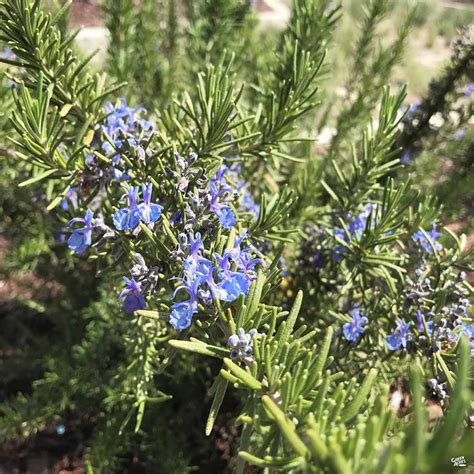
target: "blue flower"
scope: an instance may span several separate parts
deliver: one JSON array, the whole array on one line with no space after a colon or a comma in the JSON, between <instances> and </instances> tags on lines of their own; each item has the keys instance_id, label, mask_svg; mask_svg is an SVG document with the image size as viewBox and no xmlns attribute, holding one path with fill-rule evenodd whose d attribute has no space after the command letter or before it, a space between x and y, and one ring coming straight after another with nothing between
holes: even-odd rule
<instances>
[{"instance_id":1,"label":"blue flower","mask_svg":"<svg viewBox=\"0 0 474 474\"><path fill-rule=\"evenodd\" d=\"M260 210L260 206L255 201L252 195L248 189L248 184L245 180L240 177L241 167L239 163L235 162L227 170L227 174L230 178L236 185L235 193L240 196L240 208L243 210L254 214L255 218L258 218Z\"/></svg>"},{"instance_id":2,"label":"blue flower","mask_svg":"<svg viewBox=\"0 0 474 474\"><path fill-rule=\"evenodd\" d=\"M425 332L425 328L423 324L423 314L418 309L417 314L417 328L419 332ZM428 330L428 334L432 335L433 329L433 321L425 321Z\"/></svg>"},{"instance_id":3,"label":"blue flower","mask_svg":"<svg viewBox=\"0 0 474 474\"><path fill-rule=\"evenodd\" d=\"M474 339L474 325L466 325L465 322L462 326L463 333L471 339Z\"/></svg>"},{"instance_id":4,"label":"blue flower","mask_svg":"<svg viewBox=\"0 0 474 474\"><path fill-rule=\"evenodd\" d=\"M137 203L139 188L132 186L126 190L128 191L122 196L122 199L126 197L129 201L129 205L120 209L116 211L113 217L113 222L115 226L118 230L132 230L136 228L139 223L140 219L140 215Z\"/></svg>"},{"instance_id":5,"label":"blue flower","mask_svg":"<svg viewBox=\"0 0 474 474\"><path fill-rule=\"evenodd\" d=\"M326 260L324 255L322 251L318 250L314 254L313 258L314 268L318 271L322 270L325 266L326 264Z\"/></svg>"},{"instance_id":6,"label":"blue flower","mask_svg":"<svg viewBox=\"0 0 474 474\"><path fill-rule=\"evenodd\" d=\"M337 262L341 261L344 257L344 255L347 251L346 247L342 245L337 245L334 249L331 255L332 260L336 262ZM343 228L339 228L334 231L334 237L342 240L346 242L350 241L349 240Z\"/></svg>"},{"instance_id":7,"label":"blue flower","mask_svg":"<svg viewBox=\"0 0 474 474\"><path fill-rule=\"evenodd\" d=\"M224 228L229 229L235 226L237 220L230 206L219 203L220 198L224 195L232 192L232 188L224 181L224 176L228 168L224 165L219 168L216 177L210 180L209 192L211 197L210 210L217 216L220 223Z\"/></svg>"},{"instance_id":8,"label":"blue flower","mask_svg":"<svg viewBox=\"0 0 474 474\"><path fill-rule=\"evenodd\" d=\"M191 231L188 235L189 244L186 243L188 255L184 261L183 266L186 277L190 282L195 280L200 284L206 277L210 268L212 267L212 263L209 259L202 257L202 251L204 250L203 243L201 239L201 235L199 232L194 235Z\"/></svg>"},{"instance_id":9,"label":"blue flower","mask_svg":"<svg viewBox=\"0 0 474 474\"><path fill-rule=\"evenodd\" d=\"M140 218L146 225L156 222L160 218L163 207L160 205L155 203L151 203L153 187L151 182L147 184L142 184L143 201L138 207Z\"/></svg>"},{"instance_id":10,"label":"blue flower","mask_svg":"<svg viewBox=\"0 0 474 474\"><path fill-rule=\"evenodd\" d=\"M430 243L423 233L422 231L417 231L412 237L415 242L419 243L422 248L428 253L433 253L433 249ZM438 251L442 249L442 245L436 241L437 238L442 236L442 233L437 232L436 225L433 221L432 226L432 230L425 233L428 235L432 242L435 250Z\"/></svg>"},{"instance_id":11,"label":"blue flower","mask_svg":"<svg viewBox=\"0 0 474 474\"><path fill-rule=\"evenodd\" d=\"M189 234L190 256L194 257L195 259L204 249L200 231L195 234L194 235L191 231Z\"/></svg>"},{"instance_id":12,"label":"blue flower","mask_svg":"<svg viewBox=\"0 0 474 474\"><path fill-rule=\"evenodd\" d=\"M193 315L197 312L197 308L193 307L189 301L182 302L173 304L171 308L170 319L170 324L176 329L180 331L186 329L190 326L192 319Z\"/></svg>"},{"instance_id":13,"label":"blue flower","mask_svg":"<svg viewBox=\"0 0 474 474\"><path fill-rule=\"evenodd\" d=\"M343 333L346 340L351 341L358 340L359 336L366 330L361 326L367 324L368 320L365 316L360 316L360 312L359 305L355 305L353 310L351 314L352 314L352 322L343 324Z\"/></svg>"},{"instance_id":14,"label":"blue flower","mask_svg":"<svg viewBox=\"0 0 474 474\"><path fill-rule=\"evenodd\" d=\"M411 152L408 150L404 150L400 161L401 161L402 164L407 165L411 162L412 158Z\"/></svg>"},{"instance_id":15,"label":"blue flower","mask_svg":"<svg viewBox=\"0 0 474 474\"><path fill-rule=\"evenodd\" d=\"M288 269L286 266L286 262L284 257L282 256L281 256L278 263L280 270L281 268L281 273L283 277L287 277L289 272L288 273Z\"/></svg>"},{"instance_id":16,"label":"blue flower","mask_svg":"<svg viewBox=\"0 0 474 474\"><path fill-rule=\"evenodd\" d=\"M466 97L470 97L474 91L474 83L471 83L467 85L466 86L464 94Z\"/></svg>"},{"instance_id":17,"label":"blue flower","mask_svg":"<svg viewBox=\"0 0 474 474\"><path fill-rule=\"evenodd\" d=\"M231 272L226 276L224 276L217 286L224 291L220 297L221 300L229 302L235 301L241 294L247 295L250 285L250 281L246 274L235 272Z\"/></svg>"},{"instance_id":18,"label":"blue flower","mask_svg":"<svg viewBox=\"0 0 474 474\"><path fill-rule=\"evenodd\" d=\"M86 213L84 218L75 218L69 221L66 225L70 226L78 222L84 223L84 227L73 230L68 240L68 244L69 248L73 250L77 254L82 254L91 244L93 228L93 217L94 213L88 209Z\"/></svg>"},{"instance_id":19,"label":"blue flower","mask_svg":"<svg viewBox=\"0 0 474 474\"><path fill-rule=\"evenodd\" d=\"M412 322L404 323L402 319L397 319L397 327L395 332L389 335L386 339L386 345L389 350L393 351L402 348L400 347L406 348L408 342L411 338L411 334L408 332Z\"/></svg>"},{"instance_id":20,"label":"blue flower","mask_svg":"<svg viewBox=\"0 0 474 474\"><path fill-rule=\"evenodd\" d=\"M376 222L375 220L376 212L376 205L369 203L364 210L347 223L347 232L342 228L336 228L334 231L334 238L349 243L351 238L352 239L360 240L366 228L367 227L371 228L375 226ZM333 261L338 262L344 258L344 254L347 252L347 248L339 242L331 253L331 257ZM370 222L368 223L369 218L370 218Z\"/></svg>"},{"instance_id":21,"label":"blue flower","mask_svg":"<svg viewBox=\"0 0 474 474\"><path fill-rule=\"evenodd\" d=\"M413 118L413 117L415 113L419 107L420 103L418 102L409 105L406 116L409 118Z\"/></svg>"},{"instance_id":22,"label":"blue flower","mask_svg":"<svg viewBox=\"0 0 474 474\"><path fill-rule=\"evenodd\" d=\"M232 260L237 266L238 269L248 274L248 275L252 280L256 278L255 265L263 263L263 260L259 258L254 258L252 254L248 251L252 248L248 246L241 250L242 241L248 236L245 234L235 240L234 247L230 252L230 256Z\"/></svg>"},{"instance_id":23,"label":"blue flower","mask_svg":"<svg viewBox=\"0 0 474 474\"><path fill-rule=\"evenodd\" d=\"M106 154L111 156L114 165L118 165L121 161L121 159L117 149L121 148L125 142L132 146L138 146L137 140L133 135L137 133L136 125L140 125L143 130L150 130L154 126L149 122L141 118L137 115L145 109L141 108L132 108L127 105L126 100L122 98L118 100L116 106L108 103L104 106L107 115L105 124L100 127L103 134L107 137L101 144L101 148ZM115 179L122 180L128 180L129 178L125 171L121 171L112 165L111 172Z\"/></svg>"},{"instance_id":24,"label":"blue flower","mask_svg":"<svg viewBox=\"0 0 474 474\"><path fill-rule=\"evenodd\" d=\"M230 264L233 259L233 256L231 252L226 251L222 257L215 253L216 260L217 259L220 266L213 268L218 271L219 279L219 283L214 286L212 279L207 281L211 290L216 298L222 301L230 302L234 301L242 294L246 295L250 287L250 284L254 277L253 273L249 273L246 271L238 268L239 271L230 271Z\"/></svg>"},{"instance_id":25,"label":"blue flower","mask_svg":"<svg viewBox=\"0 0 474 474\"><path fill-rule=\"evenodd\" d=\"M237 221L235 215L230 206L226 205L219 205L217 208L215 205L215 213L222 227L226 229L230 229L235 226Z\"/></svg>"},{"instance_id":26,"label":"blue flower","mask_svg":"<svg viewBox=\"0 0 474 474\"><path fill-rule=\"evenodd\" d=\"M58 424L56 428L56 433L61 436L65 434L66 430L65 426L62 424Z\"/></svg>"},{"instance_id":27,"label":"blue flower","mask_svg":"<svg viewBox=\"0 0 474 474\"><path fill-rule=\"evenodd\" d=\"M183 290L188 294L189 299L185 301L173 304L171 308L172 310L170 314L170 324L176 329L180 331L186 329L191 325L192 317L198 311L198 287L201 281L199 278L194 278L193 274L187 273L183 280L183 284L176 289L172 297L175 298L177 293Z\"/></svg>"},{"instance_id":28,"label":"blue flower","mask_svg":"<svg viewBox=\"0 0 474 474\"><path fill-rule=\"evenodd\" d=\"M240 202L241 205L243 209L248 211L249 212L254 214L256 219L258 219L260 211L260 205L256 203L253 197L250 193L250 192L244 189Z\"/></svg>"},{"instance_id":29,"label":"blue flower","mask_svg":"<svg viewBox=\"0 0 474 474\"><path fill-rule=\"evenodd\" d=\"M12 50L9 46L5 46L1 52L0 53L0 58L10 60L14 60L16 59L16 55L14 54Z\"/></svg>"},{"instance_id":30,"label":"blue flower","mask_svg":"<svg viewBox=\"0 0 474 474\"><path fill-rule=\"evenodd\" d=\"M178 292L185 291L189 298L185 301L177 302L171 307L170 322L176 329L181 330L186 329L191 324L192 316L197 313L199 300L205 304L209 305L215 300L226 302L233 302L242 294L247 294L251 283L256 277L254 267L262 260L252 258L248 247L242 250L241 244L245 236L236 239L232 250L227 250L221 255L215 252L214 256L219 265L214 265L210 259L203 257L204 248L200 233L190 233L186 236L181 237L183 250L178 248L178 252L188 254L183 263L184 275L181 279L182 284L174 291L173 298L175 298Z\"/></svg>"},{"instance_id":31,"label":"blue flower","mask_svg":"<svg viewBox=\"0 0 474 474\"><path fill-rule=\"evenodd\" d=\"M61 207L64 211L69 209L69 203L71 203L74 210L77 207L78 199L77 187L71 187L67 192L64 199L61 202Z\"/></svg>"},{"instance_id":32,"label":"blue flower","mask_svg":"<svg viewBox=\"0 0 474 474\"><path fill-rule=\"evenodd\" d=\"M126 285L126 288L122 290L118 298L118 302L123 304L126 313L130 314L137 310L141 310L146 307L146 303L144 298L141 292L141 285L132 278L130 279L124 276L123 279Z\"/></svg>"},{"instance_id":33,"label":"blue flower","mask_svg":"<svg viewBox=\"0 0 474 474\"><path fill-rule=\"evenodd\" d=\"M242 294L247 294L250 284L248 276L242 273L230 271L228 265L229 259L229 255L225 253L224 257L220 257L220 266L207 265L203 268L204 272L199 276L199 283L207 285L214 299L221 301L230 302L234 301ZM217 271L218 275L219 281L217 284L213 276Z\"/></svg>"},{"instance_id":34,"label":"blue flower","mask_svg":"<svg viewBox=\"0 0 474 474\"><path fill-rule=\"evenodd\" d=\"M123 171L118 168L112 166L111 165L110 170L114 179L118 181L124 181L126 182L130 180L130 176L124 171Z\"/></svg>"}]
</instances>

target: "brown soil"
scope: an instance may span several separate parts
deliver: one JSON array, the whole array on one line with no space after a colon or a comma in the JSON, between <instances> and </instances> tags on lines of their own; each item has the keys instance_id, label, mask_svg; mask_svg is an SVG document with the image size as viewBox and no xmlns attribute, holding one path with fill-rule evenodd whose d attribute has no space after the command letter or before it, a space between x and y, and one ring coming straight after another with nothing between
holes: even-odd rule
<instances>
[{"instance_id":1,"label":"brown soil","mask_svg":"<svg viewBox=\"0 0 474 474\"><path fill-rule=\"evenodd\" d=\"M103 14L99 2L96 0L73 0L69 13L69 16L71 27L76 28L82 27L101 26L103 25Z\"/></svg>"}]
</instances>

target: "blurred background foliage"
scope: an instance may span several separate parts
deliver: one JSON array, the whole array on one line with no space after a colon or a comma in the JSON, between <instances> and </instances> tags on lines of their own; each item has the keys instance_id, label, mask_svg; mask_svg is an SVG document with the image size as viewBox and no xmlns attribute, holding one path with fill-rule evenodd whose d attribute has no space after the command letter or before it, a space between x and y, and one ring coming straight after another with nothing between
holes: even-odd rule
<instances>
[{"instance_id":1,"label":"blurred background foliage","mask_svg":"<svg viewBox=\"0 0 474 474\"><path fill-rule=\"evenodd\" d=\"M15 156L6 138L14 135L9 119L13 105L8 74L23 75L22 71L3 64L0 89L0 246L0 402L7 402L0 423L0 458L7 472L88 469L89 458L105 472L155 472L159 473L222 472L235 468L239 433L233 422L242 400L238 392L226 398L209 443L202 433L208 413L211 374L219 372L220 363L178 352L171 372L154 375L164 393L174 393L175 399L164 404L149 403L138 435L127 427L118 441L116 434L128 413L126 372L128 351L135 349L142 329L137 322L136 339L130 339L115 305L117 288L96 272L95 262L83 261L78 266L61 241L59 220L45 210L53 190L17 186L30 176L28 167L11 166ZM327 58L318 76L320 106L300 119L299 132L319 140L288 145L288 152L300 157L317 156L309 167L300 163L269 164L263 181L253 168L246 172L255 196L275 190L288 181L296 187L320 177L331 156L339 156L341 169L349 168L351 143L360 148L363 131L377 114L384 85L390 82L395 93L408 83L405 106L427 103L429 130L422 130L404 168L392 171L403 183L410 175L415 188L439 198L443 220L457 232L466 234L469 247L473 245L474 221L472 174L474 163L474 130L468 85L474 83L472 60L446 92L446 100L434 105L429 102L453 63L453 44L461 28L474 23L474 7L470 3L383 1L343 0L340 11L324 25L293 25L299 40L308 42L308 49L327 49ZM243 91L248 102L270 87L275 52L286 54L281 25L260 21L266 9L242 0L141 0L105 0L101 2L76 1L60 26L65 33L83 24L107 29L82 33L73 49L85 57L81 44L103 48L92 66L99 72L106 70L112 80L128 82L120 92L132 104L140 104L159 115L175 96L195 84L196 73L217 62L224 54L236 56L231 68L240 83L253 84ZM286 281L279 290L288 305L296 290ZM53 12L62 6L62 0L47 0L44 5ZM329 183L338 177L330 171L325 175ZM303 216L301 224L311 222L311 216ZM123 399L115 400L116 393L124 393Z\"/></svg>"}]
</instances>

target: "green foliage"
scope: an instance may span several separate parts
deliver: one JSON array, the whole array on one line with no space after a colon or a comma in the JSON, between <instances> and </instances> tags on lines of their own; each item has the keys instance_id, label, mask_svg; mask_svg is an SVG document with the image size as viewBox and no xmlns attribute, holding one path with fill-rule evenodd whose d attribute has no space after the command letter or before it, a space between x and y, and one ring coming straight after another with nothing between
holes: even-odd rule
<instances>
[{"instance_id":1,"label":"green foliage","mask_svg":"<svg viewBox=\"0 0 474 474\"><path fill-rule=\"evenodd\" d=\"M203 472L246 471L248 463L267 472L383 473L451 471L450 457L466 454L472 437L465 420L470 398L468 326L473 322L466 308L474 290L458 269L473 270L473 253L465 251L466 238L445 230L440 243L430 226L439 219L438 203L422 187L423 170L409 178L399 160L402 148L420 151L420 169L443 148L458 166L451 179L433 188L455 212L454 196L469 199L469 171L473 159L471 131L461 144L450 137L472 117L472 102L456 105L458 121L447 120L461 94L456 88L472 68L472 42L466 32L457 43L450 67L433 86L414 117L401 111L407 88L391 93L387 85L419 17L415 9L409 9L396 38L387 44L378 42L380 26L390 15L390 1L365 1L358 38L354 41L344 103L325 101L333 64L325 58L343 10L328 0L294 0L288 27L263 41L249 2L238 0L191 0L184 2L182 22L177 1L105 1L103 6L110 39L105 68L112 79L89 72L88 59L80 60L72 49L74 37L67 34L66 3L47 14L36 0L0 0L0 38L15 54L1 58L7 66L0 82L0 227L14 247L0 266L3 277L23 279L33 270L34 277L61 287L61 292L45 299L34 294L15 298L11 317L1 318L0 374L5 377L5 399L0 400L0 441L31 441L39 433L52 433L59 423L83 438L87 472L191 472L198 466ZM115 221L124 188L151 182L163 211L156 223L143 222L124 232ZM198 233L205 241L199 258L215 267L200 286L190 326L178 333L169 325L170 312L185 302L187 275L193 272L187 238ZM70 255L56 233L70 235L69 219L84 215L85 209L95 211L93 241L82 257ZM125 103L103 106L121 86L130 104L143 103L150 111L151 128L136 119L140 113L133 110L133 134L121 123L118 132L104 126ZM147 272L140 284L146 307L126 315L117 306L119 276ZM387 344L389 335L397 334L396 319L411 324L408 340L394 351ZM231 273L249 276L250 286L235 296L223 286ZM397 390L388 386L400 380L409 385L410 403L404 409L393 402ZM336 129L329 147L316 148L314 137L327 122ZM345 334L357 311L368 318L353 340ZM427 407L434 404L444 415L434 428L428 424ZM226 205L236 224L224 225L214 208ZM239 273L229 266L245 252L250 260ZM430 119L439 112L447 119L437 131L430 128ZM234 353L236 336L247 338L244 352ZM442 386L446 397L434 394L430 379ZM213 445L225 444L225 464ZM31 315L46 326L35 329ZM127 174L121 182L110 170ZM448 327L450 339L439 336Z\"/></svg>"},{"instance_id":2,"label":"green foliage","mask_svg":"<svg viewBox=\"0 0 474 474\"><path fill-rule=\"evenodd\" d=\"M184 2L186 17L189 22L186 32L186 47L187 53L193 60L183 64L192 76L202 70L202 64L216 64L227 50L236 53L239 63L234 65L238 67L248 45L248 38L255 24L248 2L244 0L188 0Z\"/></svg>"},{"instance_id":3,"label":"green foliage","mask_svg":"<svg viewBox=\"0 0 474 474\"><path fill-rule=\"evenodd\" d=\"M328 160L332 159L339 151L346 138L354 136L357 123L365 123L373 109L383 87L387 82L394 67L400 60L407 42L407 38L414 23L415 15L415 8L410 9L395 41L386 47L380 45L376 50L375 43L375 32L376 28L388 10L388 2L384 0L375 0L368 2L366 14L361 30L361 35L356 46L354 53L355 58L352 73L347 83L347 93L349 99L338 116L336 127L337 132L332 140L330 149L328 153ZM372 57L373 61L367 61L366 57Z\"/></svg>"},{"instance_id":4,"label":"green foliage","mask_svg":"<svg viewBox=\"0 0 474 474\"><path fill-rule=\"evenodd\" d=\"M111 75L121 82L127 82L126 95L132 99L151 107L155 106L157 98L161 95L164 99L171 86L170 82L175 74L172 57L176 46L176 1L144 1L138 9L133 1L125 0L104 2L104 12L106 20L106 25L110 33L108 52L109 70ZM169 20L164 28L160 24L159 18L162 12L167 12Z\"/></svg>"},{"instance_id":5,"label":"green foliage","mask_svg":"<svg viewBox=\"0 0 474 474\"><path fill-rule=\"evenodd\" d=\"M7 63L29 70L27 86L35 89L41 81L45 87L52 85L52 100L54 104L61 108L61 112L66 116L72 116L82 124L87 123L98 113L101 107L101 100L116 87L111 89L104 89L104 79L97 75L91 75L86 68L90 58L80 61L74 57L71 47L74 35L64 40L57 25L60 20L67 10L68 4L64 5L53 17L40 9L40 2L18 1L14 0L10 2L2 2L0 17L2 24L2 32L0 40L11 46L13 53L18 57L12 60L4 59Z\"/></svg>"}]
</instances>

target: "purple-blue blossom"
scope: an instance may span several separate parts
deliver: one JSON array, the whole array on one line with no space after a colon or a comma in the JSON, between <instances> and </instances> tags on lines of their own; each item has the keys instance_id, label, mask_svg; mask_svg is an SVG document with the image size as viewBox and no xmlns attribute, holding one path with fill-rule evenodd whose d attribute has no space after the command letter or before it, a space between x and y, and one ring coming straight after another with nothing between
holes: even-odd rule
<instances>
[{"instance_id":1,"label":"purple-blue blossom","mask_svg":"<svg viewBox=\"0 0 474 474\"><path fill-rule=\"evenodd\" d=\"M474 339L474 325L465 325L464 323L463 328L463 333L469 337L470 339Z\"/></svg>"},{"instance_id":2,"label":"purple-blue blossom","mask_svg":"<svg viewBox=\"0 0 474 474\"><path fill-rule=\"evenodd\" d=\"M321 250L317 250L314 255L312 261L314 268L318 271L322 270L325 266L326 264L326 260L324 255L322 251Z\"/></svg>"},{"instance_id":3,"label":"purple-blue blossom","mask_svg":"<svg viewBox=\"0 0 474 474\"><path fill-rule=\"evenodd\" d=\"M151 182L147 184L142 184L142 190L143 202L138 205L138 207L140 218L146 225L156 222L160 218L163 207L156 203L151 202L152 198L153 186Z\"/></svg>"},{"instance_id":4,"label":"purple-blue blossom","mask_svg":"<svg viewBox=\"0 0 474 474\"><path fill-rule=\"evenodd\" d=\"M12 50L9 46L5 46L0 53L0 58L8 60L14 60L16 59L16 55L14 54Z\"/></svg>"},{"instance_id":5,"label":"purple-blue blossom","mask_svg":"<svg viewBox=\"0 0 474 474\"><path fill-rule=\"evenodd\" d=\"M402 348L406 349L408 341L411 340L411 334L409 331L410 325L411 327L411 322L406 323L405 324L403 320L399 319L397 321L397 327L394 333L390 334L386 339L386 345L389 350L393 351Z\"/></svg>"},{"instance_id":6,"label":"purple-blue blossom","mask_svg":"<svg viewBox=\"0 0 474 474\"><path fill-rule=\"evenodd\" d=\"M414 233L412 238L416 242L428 253L433 253L433 248L428 240L421 230ZM425 232L428 236L433 244L435 250L438 251L443 248L441 244L435 240L443 235L443 234L437 231L437 226L433 221L432 226L432 230Z\"/></svg>"},{"instance_id":7,"label":"purple-blue blossom","mask_svg":"<svg viewBox=\"0 0 474 474\"><path fill-rule=\"evenodd\" d=\"M423 323L423 315L419 309L417 312L417 328L420 333L425 332L425 327ZM426 321L425 317L425 321L429 336L430 335L431 335L433 331L433 321Z\"/></svg>"},{"instance_id":8,"label":"purple-blue blossom","mask_svg":"<svg viewBox=\"0 0 474 474\"><path fill-rule=\"evenodd\" d=\"M401 161L402 164L407 165L412 161L412 157L411 152L407 149L406 148L403 152L402 156L400 161Z\"/></svg>"},{"instance_id":9,"label":"purple-blue blossom","mask_svg":"<svg viewBox=\"0 0 474 474\"><path fill-rule=\"evenodd\" d=\"M69 205L71 204L73 209L77 208L78 200L78 188L74 187L70 187L66 193L65 197L61 202L61 207L64 211L69 209Z\"/></svg>"},{"instance_id":10,"label":"purple-blue blossom","mask_svg":"<svg viewBox=\"0 0 474 474\"><path fill-rule=\"evenodd\" d=\"M346 340L351 341L356 341L365 330L363 327L368 321L367 317L361 316L360 309L359 305L355 305L351 313L352 317L352 321L343 325L343 333Z\"/></svg>"},{"instance_id":11,"label":"purple-blue blossom","mask_svg":"<svg viewBox=\"0 0 474 474\"><path fill-rule=\"evenodd\" d=\"M227 194L232 194L232 189L225 181L224 176L228 168L224 165L219 168L217 172L216 177L210 180L209 191L211 199L210 204L210 209L217 217L222 227L229 229L235 226L237 221L234 213L230 206L222 202Z\"/></svg>"},{"instance_id":12,"label":"purple-blue blossom","mask_svg":"<svg viewBox=\"0 0 474 474\"><path fill-rule=\"evenodd\" d=\"M241 193L241 195L240 204L244 211L250 212L250 213L254 214L256 220L257 219L258 219L260 211L260 205L255 202L255 200L248 190L244 189Z\"/></svg>"},{"instance_id":13,"label":"purple-blue blossom","mask_svg":"<svg viewBox=\"0 0 474 474\"><path fill-rule=\"evenodd\" d=\"M126 313L130 314L137 310L142 310L146 308L146 304L145 300L142 294L141 284L132 278L130 279L125 276L124 275L123 279L125 283L125 288L121 292L118 299L119 304L122 303Z\"/></svg>"},{"instance_id":14,"label":"purple-blue blossom","mask_svg":"<svg viewBox=\"0 0 474 474\"><path fill-rule=\"evenodd\" d=\"M230 229L235 226L237 221L234 213L230 206L226 205L219 205L213 209L222 227L226 229Z\"/></svg>"},{"instance_id":15,"label":"purple-blue blossom","mask_svg":"<svg viewBox=\"0 0 474 474\"><path fill-rule=\"evenodd\" d=\"M176 303L171 306L170 320L169 320L174 329L181 331L187 329L191 324L192 319L193 315L197 312L197 307L192 306L191 301L185 301L183 302Z\"/></svg>"},{"instance_id":16,"label":"purple-blue blossom","mask_svg":"<svg viewBox=\"0 0 474 474\"><path fill-rule=\"evenodd\" d=\"M256 219L258 218L260 210L260 206L255 201L252 195L248 189L248 184L245 180L240 177L241 167L239 163L233 163L228 170L228 174L231 177L232 181L236 183L236 187L235 191L240 197L239 203L242 210L254 214Z\"/></svg>"},{"instance_id":17,"label":"purple-blue blossom","mask_svg":"<svg viewBox=\"0 0 474 474\"><path fill-rule=\"evenodd\" d=\"M357 215L346 224L348 235L343 228L336 228L334 231L334 238L341 240L347 243L352 239L360 240L367 226L370 228L374 227L376 223L375 221L376 205L369 203L362 212ZM335 247L331 255L333 261L338 262L342 260L347 250L344 245L340 244Z\"/></svg>"},{"instance_id":18,"label":"purple-blue blossom","mask_svg":"<svg viewBox=\"0 0 474 474\"><path fill-rule=\"evenodd\" d=\"M154 223L160 218L163 207L156 203L151 203L152 197L153 187L151 183L146 184L142 184L143 201L139 204L139 186L132 186L125 188L126 192L122 197L122 201L125 197L128 201L128 206L125 206L116 211L113 217L113 223L118 230L134 230L138 225L140 220L147 225Z\"/></svg>"},{"instance_id":19,"label":"purple-blue blossom","mask_svg":"<svg viewBox=\"0 0 474 474\"><path fill-rule=\"evenodd\" d=\"M250 247L240 248L245 236L236 239L233 248L229 250L225 250L223 254L213 253L217 266L208 258L204 257L204 247L200 233L189 233L187 237L183 236L183 243L175 254L182 254L183 252L187 255L183 263L183 275L180 279L182 284L174 291L173 299L179 294L186 293L187 299L173 304L171 308L170 322L175 329L182 330L188 328L191 323L193 315L197 312L199 301L206 305L211 305L215 299L224 302L233 302L241 295L247 295L251 283L256 277L255 267L262 259L254 258L250 251Z\"/></svg>"},{"instance_id":20,"label":"purple-blue blossom","mask_svg":"<svg viewBox=\"0 0 474 474\"><path fill-rule=\"evenodd\" d=\"M101 148L104 152L112 157L112 164L110 168L113 177L118 180L128 181L129 177L126 172L126 170L122 170L117 167L121 162L121 158L119 153L117 153L117 149L121 148L125 140L130 146L138 146L137 140L138 126L142 129L149 131L153 129L154 125L150 122L140 117L139 114L146 110L142 108L133 108L128 106L125 98L120 98L114 106L110 103L105 104L104 108L107 114L105 124L100 127L101 132L106 138L100 144Z\"/></svg>"},{"instance_id":21,"label":"purple-blue blossom","mask_svg":"<svg viewBox=\"0 0 474 474\"><path fill-rule=\"evenodd\" d=\"M76 223L83 223L84 227L73 229L71 234L68 240L68 244L69 248L73 250L77 254L81 254L91 245L93 228L94 213L88 209L87 210L84 218L74 218L69 221L66 225L68 227Z\"/></svg>"},{"instance_id":22,"label":"purple-blue blossom","mask_svg":"<svg viewBox=\"0 0 474 474\"><path fill-rule=\"evenodd\" d=\"M175 290L173 297L175 298L177 293L183 291L187 294L188 298L187 300L173 304L171 308L170 319L170 324L176 329L180 331L186 329L190 326L193 315L198 311L198 287L200 283L200 279L193 276L191 272L186 274L182 281L183 284Z\"/></svg>"},{"instance_id":23,"label":"purple-blue blossom","mask_svg":"<svg viewBox=\"0 0 474 474\"><path fill-rule=\"evenodd\" d=\"M407 118L412 118L419 107L420 103L418 102L410 104L406 110L406 114Z\"/></svg>"},{"instance_id":24,"label":"purple-blue blossom","mask_svg":"<svg viewBox=\"0 0 474 474\"><path fill-rule=\"evenodd\" d=\"M466 97L470 97L474 91L474 83L471 83L466 85L464 94Z\"/></svg>"},{"instance_id":25,"label":"purple-blue blossom","mask_svg":"<svg viewBox=\"0 0 474 474\"><path fill-rule=\"evenodd\" d=\"M137 202L138 198L139 188L134 186L132 186L126 189L126 193L122 196L121 201L125 198L128 200L128 206L123 207L116 211L113 217L113 222L115 227L119 230L132 230L136 228L140 220L140 216Z\"/></svg>"}]
</instances>

